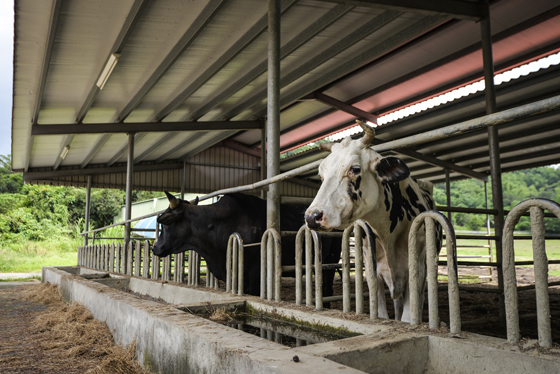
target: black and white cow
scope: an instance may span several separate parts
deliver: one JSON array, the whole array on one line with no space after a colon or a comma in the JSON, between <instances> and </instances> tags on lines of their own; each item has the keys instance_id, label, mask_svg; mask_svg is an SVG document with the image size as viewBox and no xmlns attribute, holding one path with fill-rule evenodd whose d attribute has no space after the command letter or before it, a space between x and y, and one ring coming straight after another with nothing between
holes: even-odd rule
<instances>
[{"instance_id":1,"label":"black and white cow","mask_svg":"<svg viewBox=\"0 0 560 374\"><path fill-rule=\"evenodd\" d=\"M153 248L153 254L163 257L171 254L194 250L204 258L210 271L220 280L226 281L226 253L229 236L234 232L238 232L246 244L260 242L263 234L267 230L266 217L266 201L254 196L237 193L224 195L218 202L210 205L192 205L167 193L170 206L157 220L162 226L162 230ZM245 247L244 277L245 281L244 292L251 295L260 295L260 246ZM281 231L297 231L304 223L303 217L306 207L301 205L281 204ZM339 263L342 240L334 238L322 238L323 263ZM283 266L295 264L295 236L282 239L282 262ZM334 270L324 270L323 296L332 296Z\"/></svg>"},{"instance_id":2,"label":"black and white cow","mask_svg":"<svg viewBox=\"0 0 560 374\"><path fill-rule=\"evenodd\" d=\"M421 212L434 209L431 182L416 181L409 177L409 169L400 159L393 157L382 157L370 147L375 135L374 130L361 121L357 121L365 133L362 138L354 140L349 137L339 143L323 145L322 149L331 151L330 155L320 164L319 173L323 183L314 200L306 212L305 219L309 228L319 231L326 231L345 228L358 219L362 219L368 222L376 234L376 249L378 281L379 317L388 318L384 292L384 281L388 287L395 306L395 316L396 320L410 321L410 311L408 285L408 238L412 220ZM420 274L425 283L425 232L421 227L418 235L419 257L422 262ZM371 251L364 249L364 255L371 259ZM370 246L364 242L365 248Z\"/></svg>"}]
</instances>

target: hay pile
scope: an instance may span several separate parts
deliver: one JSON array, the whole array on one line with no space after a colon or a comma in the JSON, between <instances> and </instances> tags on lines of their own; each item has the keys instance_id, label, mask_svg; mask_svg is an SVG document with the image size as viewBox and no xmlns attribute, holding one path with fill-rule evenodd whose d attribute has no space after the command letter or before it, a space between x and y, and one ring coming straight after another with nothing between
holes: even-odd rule
<instances>
[{"instance_id":1,"label":"hay pile","mask_svg":"<svg viewBox=\"0 0 560 374\"><path fill-rule=\"evenodd\" d=\"M40 284L42 285L24 286L13 293L20 300L26 300L28 306L42 304L48 307L43 310L36 310L31 313L24 313L19 317L28 320L13 333L20 334L9 338L13 343L0 344L0 372L23 373L45 373L56 372L60 373L127 374L146 373L135 359L135 343L125 349L115 344L112 336L105 323L95 320L86 308L77 304L69 306L63 302L55 286ZM18 316L14 316L11 326L18 323Z\"/></svg>"}]
</instances>

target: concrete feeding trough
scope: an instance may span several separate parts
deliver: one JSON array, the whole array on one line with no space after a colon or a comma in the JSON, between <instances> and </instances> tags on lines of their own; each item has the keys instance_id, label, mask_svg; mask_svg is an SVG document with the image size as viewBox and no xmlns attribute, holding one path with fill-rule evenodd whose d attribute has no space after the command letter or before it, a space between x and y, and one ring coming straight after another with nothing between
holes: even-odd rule
<instances>
[{"instance_id":1,"label":"concrete feeding trough","mask_svg":"<svg viewBox=\"0 0 560 374\"><path fill-rule=\"evenodd\" d=\"M334 372L357 373L447 373L560 372L560 350L539 350L537 344L528 349L501 339L463 332L459 335L429 331L423 326L416 327L400 322L365 318L354 320L347 319L338 311L328 310L319 312L310 308L262 300L253 296L234 296L218 291L144 279L80 267L45 267L43 271L43 281L59 285L59 290L67 302L78 302L88 308L95 318L106 322L118 344L125 345L135 342L139 360L154 372L167 373L313 373ZM258 327L259 334L255 335L211 321L196 314L201 310L218 309L247 309L305 326L322 326L330 330L341 330L363 335L306 345L289 347L276 343L277 334L287 333L285 327L260 335L260 329L267 327L265 322Z\"/></svg>"}]
</instances>

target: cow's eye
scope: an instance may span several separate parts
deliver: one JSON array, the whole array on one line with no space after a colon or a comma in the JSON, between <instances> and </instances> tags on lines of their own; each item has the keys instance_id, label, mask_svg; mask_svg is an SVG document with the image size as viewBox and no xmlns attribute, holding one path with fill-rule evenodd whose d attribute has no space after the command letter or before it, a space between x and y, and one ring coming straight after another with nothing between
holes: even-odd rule
<instances>
[{"instance_id":1,"label":"cow's eye","mask_svg":"<svg viewBox=\"0 0 560 374\"><path fill-rule=\"evenodd\" d=\"M349 170L352 174L357 175L361 172L361 170L360 166L354 166L350 167L350 170Z\"/></svg>"}]
</instances>

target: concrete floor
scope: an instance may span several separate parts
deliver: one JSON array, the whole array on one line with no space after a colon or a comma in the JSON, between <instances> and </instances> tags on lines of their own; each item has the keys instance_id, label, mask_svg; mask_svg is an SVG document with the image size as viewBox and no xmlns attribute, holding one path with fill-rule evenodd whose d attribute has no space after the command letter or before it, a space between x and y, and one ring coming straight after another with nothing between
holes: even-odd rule
<instances>
[{"instance_id":1,"label":"concrete floor","mask_svg":"<svg viewBox=\"0 0 560 374\"><path fill-rule=\"evenodd\" d=\"M115 274L103 279L86 279L80 275L106 273L91 269L72 267L50 268L43 268L43 281L58 284L61 293L67 302L79 302L88 308L96 319L105 321L119 344L126 345L135 340L138 359L157 373L318 373L334 372L355 373L469 373L477 372L494 373L547 373L560 372L560 349L542 350L534 342L521 345L508 343L504 340L464 332L458 335L451 335L444 329L429 331L425 325L413 327L405 323L385 320L372 321L368 318L328 310L319 312L307 307L298 307L289 303L275 303L251 296L244 297L232 296L222 292ZM227 327L184 311L198 308L221 307L241 304L250 305L253 309L310 324L326 325L364 334L356 337L301 347L289 348L268 340ZM118 290L123 287L137 294Z\"/></svg>"}]
</instances>

